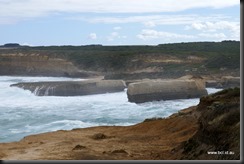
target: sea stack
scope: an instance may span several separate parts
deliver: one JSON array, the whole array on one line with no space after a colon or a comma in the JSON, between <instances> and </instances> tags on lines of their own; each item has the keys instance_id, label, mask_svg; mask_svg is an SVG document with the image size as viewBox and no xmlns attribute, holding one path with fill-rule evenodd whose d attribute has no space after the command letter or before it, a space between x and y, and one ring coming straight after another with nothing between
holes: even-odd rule
<instances>
[{"instance_id":1,"label":"sea stack","mask_svg":"<svg viewBox=\"0 0 244 164\"><path fill-rule=\"evenodd\" d=\"M208 94L206 89L205 87L205 83L198 80L182 80L178 79L176 80L152 80L134 83L129 84L127 92L128 99L130 102L141 103L152 101L153 101L180 99L198 98Z\"/></svg>"},{"instance_id":2,"label":"sea stack","mask_svg":"<svg viewBox=\"0 0 244 164\"><path fill-rule=\"evenodd\" d=\"M83 81L65 81L45 82L41 82L21 83L17 83L10 86L14 86L25 89L25 90L29 90L37 96L75 96L88 95L95 94L110 93L123 91L126 87L125 82L121 80L87 80Z\"/></svg>"}]
</instances>

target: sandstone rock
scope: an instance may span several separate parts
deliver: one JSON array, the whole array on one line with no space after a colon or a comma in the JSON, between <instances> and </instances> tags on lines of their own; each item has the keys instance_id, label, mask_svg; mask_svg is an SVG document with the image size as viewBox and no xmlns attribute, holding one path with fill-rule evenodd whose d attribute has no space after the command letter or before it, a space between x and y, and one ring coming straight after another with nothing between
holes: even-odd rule
<instances>
[{"instance_id":1,"label":"sandstone rock","mask_svg":"<svg viewBox=\"0 0 244 164\"><path fill-rule=\"evenodd\" d=\"M227 76L223 76L221 79L221 83L223 86L223 88L229 88L240 87L240 77Z\"/></svg>"},{"instance_id":2,"label":"sandstone rock","mask_svg":"<svg viewBox=\"0 0 244 164\"><path fill-rule=\"evenodd\" d=\"M154 80L129 84L127 92L127 95L130 102L141 103L151 101L167 100L178 99L184 99L201 97L202 96L207 95L207 91L205 88L205 84L199 82L195 80L182 80L176 79L178 80Z\"/></svg>"},{"instance_id":3,"label":"sandstone rock","mask_svg":"<svg viewBox=\"0 0 244 164\"><path fill-rule=\"evenodd\" d=\"M207 80L206 83L206 87L211 88L217 88L215 87L220 86L220 82L219 82L215 80Z\"/></svg>"},{"instance_id":4,"label":"sandstone rock","mask_svg":"<svg viewBox=\"0 0 244 164\"><path fill-rule=\"evenodd\" d=\"M125 82L121 80L87 80L83 81L79 81L51 82L39 82L23 83L19 83L11 85L12 86L16 86L22 88L26 90L30 90L33 93L38 96L72 96L87 95L94 94L109 93L123 91L125 88Z\"/></svg>"},{"instance_id":5,"label":"sandstone rock","mask_svg":"<svg viewBox=\"0 0 244 164\"><path fill-rule=\"evenodd\" d=\"M221 79L213 80L207 80L206 83L206 87L217 88L224 88L222 89L229 88L240 87L240 77L226 76L222 76Z\"/></svg>"}]
</instances>

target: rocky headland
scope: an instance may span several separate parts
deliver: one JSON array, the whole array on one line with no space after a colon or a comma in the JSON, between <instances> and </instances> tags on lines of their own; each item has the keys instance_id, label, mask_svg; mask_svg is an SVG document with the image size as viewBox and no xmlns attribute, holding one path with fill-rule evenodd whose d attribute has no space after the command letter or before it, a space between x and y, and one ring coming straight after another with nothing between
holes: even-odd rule
<instances>
[{"instance_id":1,"label":"rocky headland","mask_svg":"<svg viewBox=\"0 0 244 164\"><path fill-rule=\"evenodd\" d=\"M104 126L78 129L74 129L69 131L62 130L34 135L28 136L17 142L4 143L0 143L0 159L3 160L240 160L240 88L226 89L214 94L202 97L198 105L180 111L167 118L150 118L141 123L130 126ZM211 154L208 153L215 152Z\"/></svg>"},{"instance_id":2,"label":"rocky headland","mask_svg":"<svg viewBox=\"0 0 244 164\"><path fill-rule=\"evenodd\" d=\"M144 122L130 126L104 126L76 129L68 131L62 130L28 136L17 142L0 143L0 160L7 160L180 160L184 159L197 160L223 160L240 160L240 42L232 41L223 41L221 42L205 42L169 44L153 46L66 46L32 47L0 48L0 75L15 76L40 76L75 77L89 79L102 76L104 79L80 81L21 83L11 85L29 90L38 96L69 96L93 94L122 91L127 87L128 100L135 103L176 98L187 98L200 97L200 103L196 106L181 110L167 118L148 118ZM207 96L205 87L222 88L226 90Z\"/></svg>"}]
</instances>

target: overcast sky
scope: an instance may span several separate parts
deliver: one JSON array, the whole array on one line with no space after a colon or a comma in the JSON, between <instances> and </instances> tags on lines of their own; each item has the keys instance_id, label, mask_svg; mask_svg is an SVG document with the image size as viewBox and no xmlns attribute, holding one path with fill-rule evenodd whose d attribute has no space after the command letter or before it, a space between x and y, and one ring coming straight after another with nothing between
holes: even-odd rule
<instances>
[{"instance_id":1,"label":"overcast sky","mask_svg":"<svg viewBox=\"0 0 244 164\"><path fill-rule=\"evenodd\" d=\"M7 43L16 43L35 46L42 45L85 45L92 44L115 45L154 45L166 43L205 41L240 40L240 0L0 0L0 45Z\"/></svg>"}]
</instances>

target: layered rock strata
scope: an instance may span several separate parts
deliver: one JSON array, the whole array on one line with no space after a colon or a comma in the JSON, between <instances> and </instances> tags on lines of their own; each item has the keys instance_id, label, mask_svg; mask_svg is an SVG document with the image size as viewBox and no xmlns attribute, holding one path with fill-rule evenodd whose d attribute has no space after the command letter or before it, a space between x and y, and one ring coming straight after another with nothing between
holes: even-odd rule
<instances>
[{"instance_id":1,"label":"layered rock strata","mask_svg":"<svg viewBox=\"0 0 244 164\"><path fill-rule=\"evenodd\" d=\"M33 54L23 54L19 53L17 54L1 54L0 57L0 75L13 75L34 76L45 76L66 77L86 77L97 76L97 74L93 72L86 71L78 69L72 62L63 59L57 58L52 58L47 55Z\"/></svg>"}]
</instances>

